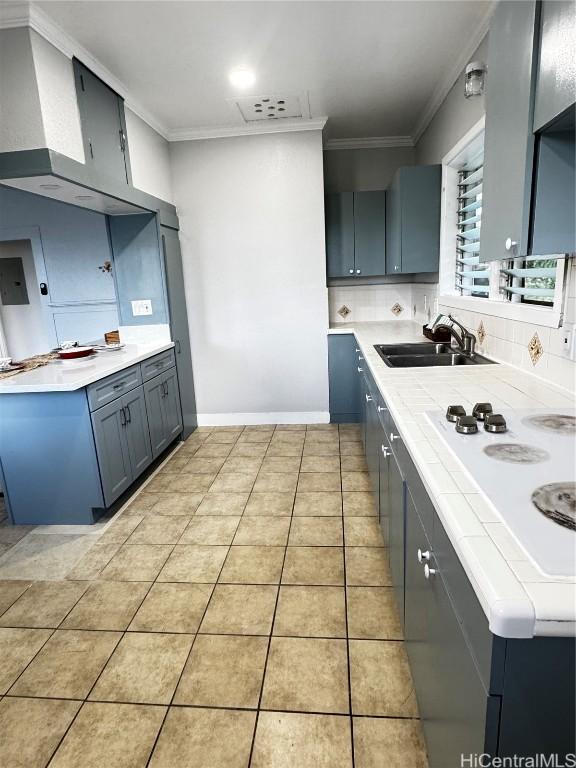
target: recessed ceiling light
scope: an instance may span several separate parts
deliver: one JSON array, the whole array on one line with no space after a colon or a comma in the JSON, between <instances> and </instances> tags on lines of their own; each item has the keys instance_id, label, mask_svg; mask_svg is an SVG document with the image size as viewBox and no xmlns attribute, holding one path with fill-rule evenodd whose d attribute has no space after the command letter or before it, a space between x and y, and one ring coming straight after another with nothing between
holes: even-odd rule
<instances>
[{"instance_id":1,"label":"recessed ceiling light","mask_svg":"<svg viewBox=\"0 0 576 768\"><path fill-rule=\"evenodd\" d=\"M255 83L256 79L254 72L247 69L240 68L230 71L229 77L231 84L236 87L243 89L251 87Z\"/></svg>"}]
</instances>

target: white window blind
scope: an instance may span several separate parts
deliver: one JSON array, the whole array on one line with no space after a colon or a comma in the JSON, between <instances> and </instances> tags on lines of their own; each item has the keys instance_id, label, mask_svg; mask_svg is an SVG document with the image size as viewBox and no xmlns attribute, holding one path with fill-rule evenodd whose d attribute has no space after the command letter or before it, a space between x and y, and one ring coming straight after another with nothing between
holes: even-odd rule
<instances>
[{"instance_id":1,"label":"white window blind","mask_svg":"<svg viewBox=\"0 0 576 768\"><path fill-rule=\"evenodd\" d=\"M458 185L458 213L456 254L456 286L460 294L469 296L488 297L489 293L489 268L479 262L482 209L483 159L483 152L468 161L464 167L459 170Z\"/></svg>"},{"instance_id":2,"label":"white window blind","mask_svg":"<svg viewBox=\"0 0 576 768\"><path fill-rule=\"evenodd\" d=\"M499 270L506 278L503 289L512 301L553 305L555 298L559 256L526 256L521 259L517 259L504 263L507 265Z\"/></svg>"}]
</instances>

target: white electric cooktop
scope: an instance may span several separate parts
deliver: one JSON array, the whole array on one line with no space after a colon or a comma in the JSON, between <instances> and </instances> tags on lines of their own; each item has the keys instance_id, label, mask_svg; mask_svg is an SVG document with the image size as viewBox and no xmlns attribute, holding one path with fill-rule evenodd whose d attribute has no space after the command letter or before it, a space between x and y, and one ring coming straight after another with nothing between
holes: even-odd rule
<instances>
[{"instance_id":1,"label":"white electric cooktop","mask_svg":"<svg viewBox=\"0 0 576 768\"><path fill-rule=\"evenodd\" d=\"M472 478L488 498L494 510L508 528L526 554L545 575L552 577L574 577L576 573L576 411L543 409L539 410L508 410L501 412L506 420L508 429L505 433L492 434L485 431L482 422L478 422L478 432L470 435L457 433L454 423L447 421L444 413L428 412L426 416L443 441L458 457Z\"/></svg>"}]
</instances>

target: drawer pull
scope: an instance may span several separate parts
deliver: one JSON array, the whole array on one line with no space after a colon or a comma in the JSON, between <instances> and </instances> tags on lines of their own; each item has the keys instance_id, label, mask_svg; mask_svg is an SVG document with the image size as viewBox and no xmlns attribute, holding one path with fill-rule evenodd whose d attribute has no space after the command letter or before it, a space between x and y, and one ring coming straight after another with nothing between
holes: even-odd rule
<instances>
[{"instance_id":1,"label":"drawer pull","mask_svg":"<svg viewBox=\"0 0 576 768\"><path fill-rule=\"evenodd\" d=\"M379 413L384 411L387 410L386 408L380 405L378 405L377 408L377 410Z\"/></svg>"},{"instance_id":2,"label":"drawer pull","mask_svg":"<svg viewBox=\"0 0 576 768\"><path fill-rule=\"evenodd\" d=\"M359 367L357 367L357 371L360 373L364 372L363 371L363 368Z\"/></svg>"},{"instance_id":3,"label":"drawer pull","mask_svg":"<svg viewBox=\"0 0 576 768\"><path fill-rule=\"evenodd\" d=\"M372 401L373 399L372 397L367 394L365 394L365 398L367 403Z\"/></svg>"},{"instance_id":4,"label":"drawer pull","mask_svg":"<svg viewBox=\"0 0 576 768\"><path fill-rule=\"evenodd\" d=\"M125 427L127 423L126 412L124 407L123 406L120 410L121 426Z\"/></svg>"},{"instance_id":5,"label":"drawer pull","mask_svg":"<svg viewBox=\"0 0 576 768\"><path fill-rule=\"evenodd\" d=\"M359 355L358 359L360 362L365 360L364 359L363 357Z\"/></svg>"},{"instance_id":6,"label":"drawer pull","mask_svg":"<svg viewBox=\"0 0 576 768\"><path fill-rule=\"evenodd\" d=\"M126 382L124 381L113 385L113 389L116 390L120 389L126 386Z\"/></svg>"},{"instance_id":7,"label":"drawer pull","mask_svg":"<svg viewBox=\"0 0 576 768\"><path fill-rule=\"evenodd\" d=\"M424 562L430 560L430 551L426 550L427 551L422 551L420 548L417 550L417 554L418 562L422 564Z\"/></svg>"},{"instance_id":8,"label":"drawer pull","mask_svg":"<svg viewBox=\"0 0 576 768\"><path fill-rule=\"evenodd\" d=\"M383 456L387 458L389 457L391 452L390 451L386 446L382 445L381 448Z\"/></svg>"},{"instance_id":9,"label":"drawer pull","mask_svg":"<svg viewBox=\"0 0 576 768\"><path fill-rule=\"evenodd\" d=\"M430 578L436 574L436 569L430 568L427 562L424 566L424 575L427 580L431 579Z\"/></svg>"},{"instance_id":10,"label":"drawer pull","mask_svg":"<svg viewBox=\"0 0 576 768\"><path fill-rule=\"evenodd\" d=\"M395 433L390 433L390 438L391 442L395 441L395 440L399 439L399 435L393 434Z\"/></svg>"}]
</instances>

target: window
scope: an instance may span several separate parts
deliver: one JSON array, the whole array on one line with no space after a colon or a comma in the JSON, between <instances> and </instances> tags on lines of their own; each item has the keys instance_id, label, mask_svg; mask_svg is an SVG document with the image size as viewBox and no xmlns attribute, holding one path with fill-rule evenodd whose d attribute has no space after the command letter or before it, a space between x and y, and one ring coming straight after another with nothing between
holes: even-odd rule
<instances>
[{"instance_id":1,"label":"window","mask_svg":"<svg viewBox=\"0 0 576 768\"><path fill-rule=\"evenodd\" d=\"M553 256L546 258L536 256L517 259L506 262L500 271L505 277L505 283L502 290L510 301L553 307L556 297L556 292L557 283L561 282L563 270L563 262L557 257Z\"/></svg>"},{"instance_id":2,"label":"window","mask_svg":"<svg viewBox=\"0 0 576 768\"><path fill-rule=\"evenodd\" d=\"M482 146L475 145L472 155L458 171L457 201L456 262L456 288L461 295L487 298L489 294L489 267L481 264L479 260L482 208L483 152L483 136L481 136Z\"/></svg>"}]
</instances>

